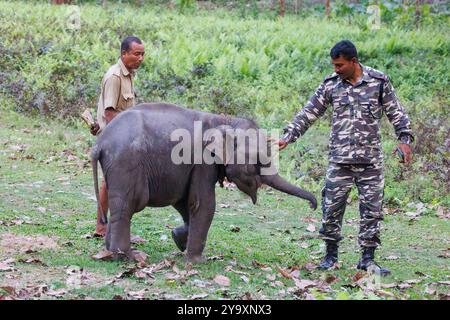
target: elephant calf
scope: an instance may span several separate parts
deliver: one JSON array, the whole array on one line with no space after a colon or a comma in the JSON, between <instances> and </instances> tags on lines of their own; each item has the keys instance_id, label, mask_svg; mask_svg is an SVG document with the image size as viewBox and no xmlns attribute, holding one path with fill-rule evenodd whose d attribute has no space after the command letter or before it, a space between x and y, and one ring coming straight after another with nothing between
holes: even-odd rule
<instances>
[{"instance_id":1,"label":"elephant calf","mask_svg":"<svg viewBox=\"0 0 450 320\"><path fill-rule=\"evenodd\" d=\"M263 183L283 192L309 200L312 208L316 209L317 203L315 197L310 193L288 183L275 172L263 175L262 171L267 168L267 161L262 165L263 156L258 148L253 152L239 146L235 137L227 140L229 129L258 130L257 126L252 120L228 117L182 108L174 105L161 103L139 104L118 115L102 132L92 150L92 161L95 191L98 201L98 182L97 165L99 161L107 184L110 213L105 240L107 249L117 254L123 254L134 257L130 246L130 226L132 215L148 206L153 207L173 206L181 215L184 221L183 225L172 230L172 236L178 248L182 251L186 251L186 261L195 263L204 261L202 254L215 210L215 186L218 181L222 184L225 177L256 202L257 190ZM176 132L187 133L194 137L194 141L188 143L188 147L176 154L180 144L172 138ZM199 133L195 127L199 122L202 126L200 145L196 144ZM244 163L235 161L244 152ZM202 155L208 156L215 161L202 160ZM177 155L186 161L173 159ZM216 128L212 135L206 134ZM248 160L253 157L256 161Z\"/></svg>"}]
</instances>

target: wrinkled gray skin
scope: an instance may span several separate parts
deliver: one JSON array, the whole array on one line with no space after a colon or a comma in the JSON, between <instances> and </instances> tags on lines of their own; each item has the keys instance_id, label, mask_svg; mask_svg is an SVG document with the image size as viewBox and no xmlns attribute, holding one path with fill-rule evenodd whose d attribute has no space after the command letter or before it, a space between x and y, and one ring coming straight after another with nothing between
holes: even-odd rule
<instances>
[{"instance_id":1,"label":"wrinkled gray skin","mask_svg":"<svg viewBox=\"0 0 450 320\"><path fill-rule=\"evenodd\" d=\"M172 236L179 249L186 252L186 261L194 263L205 261L202 255L215 210L215 188L217 181L222 183L225 176L256 203L257 190L263 183L283 192L309 200L312 208L316 209L317 203L315 197L310 193L288 183L278 175L267 176L259 175L260 168L259 164L185 164L175 165L171 160L172 149L179 141L170 142L170 135L173 130L183 127L193 134L195 121L203 121L203 131L212 128L257 128L256 124L250 120L222 116L181 108L174 105L159 103L137 105L120 114L103 130L92 150L92 161L94 176L95 191L98 200L97 160L101 165L107 185L110 214L105 240L107 249L119 255L125 255L133 259L133 252L130 246L130 225L133 214L142 210L147 206L154 207L173 206L181 215L184 221L183 225L172 230Z\"/></svg>"}]
</instances>

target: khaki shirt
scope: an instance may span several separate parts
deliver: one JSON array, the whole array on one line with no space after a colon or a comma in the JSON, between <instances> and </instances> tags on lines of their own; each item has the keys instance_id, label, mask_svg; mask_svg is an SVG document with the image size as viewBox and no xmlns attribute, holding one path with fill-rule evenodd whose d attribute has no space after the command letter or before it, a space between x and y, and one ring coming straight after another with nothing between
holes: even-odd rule
<instances>
[{"instance_id":1,"label":"khaki shirt","mask_svg":"<svg viewBox=\"0 0 450 320\"><path fill-rule=\"evenodd\" d=\"M135 103L135 93L133 83L134 72L127 69L120 58L119 59L116 65L111 66L104 76L102 82L101 93L98 101L97 116L97 121L100 127L99 133L106 125L105 112L107 108L111 107L120 112L132 107Z\"/></svg>"}]
</instances>

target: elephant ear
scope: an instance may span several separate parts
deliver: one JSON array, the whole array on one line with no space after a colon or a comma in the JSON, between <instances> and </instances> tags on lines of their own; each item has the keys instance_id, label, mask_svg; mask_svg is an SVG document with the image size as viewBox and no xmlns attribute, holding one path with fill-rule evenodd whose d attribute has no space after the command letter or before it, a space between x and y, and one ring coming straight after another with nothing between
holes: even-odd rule
<instances>
[{"instance_id":1,"label":"elephant ear","mask_svg":"<svg viewBox=\"0 0 450 320\"><path fill-rule=\"evenodd\" d=\"M222 125L216 128L208 129L204 134L204 138L205 148L213 154L215 155L217 163L227 165L233 160L234 154L234 134L232 133L233 129L232 126Z\"/></svg>"}]
</instances>

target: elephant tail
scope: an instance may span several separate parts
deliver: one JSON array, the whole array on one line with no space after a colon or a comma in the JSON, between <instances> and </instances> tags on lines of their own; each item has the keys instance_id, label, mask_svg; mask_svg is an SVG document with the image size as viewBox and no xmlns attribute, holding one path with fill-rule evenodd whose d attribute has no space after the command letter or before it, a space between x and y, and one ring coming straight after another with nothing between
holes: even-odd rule
<instances>
[{"instance_id":1,"label":"elephant tail","mask_svg":"<svg viewBox=\"0 0 450 320\"><path fill-rule=\"evenodd\" d=\"M93 174L94 184L95 194L97 202L97 207L101 214L100 223L104 225L107 224L108 220L107 218L107 214L103 212L102 205L101 207L99 196L98 175L98 162L100 158L100 153L102 153L98 150L97 146L94 146L91 153L91 162L93 170Z\"/></svg>"}]
</instances>

